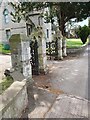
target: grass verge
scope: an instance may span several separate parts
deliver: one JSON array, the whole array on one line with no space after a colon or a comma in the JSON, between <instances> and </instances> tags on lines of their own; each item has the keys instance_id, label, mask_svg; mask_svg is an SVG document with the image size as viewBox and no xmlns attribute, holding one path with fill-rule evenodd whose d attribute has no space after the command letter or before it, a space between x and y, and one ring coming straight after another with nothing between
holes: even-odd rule
<instances>
[{"instance_id":1,"label":"grass verge","mask_svg":"<svg viewBox=\"0 0 90 120\"><path fill-rule=\"evenodd\" d=\"M10 50L5 50L2 44L0 44L0 53L5 54L9 54L10 52Z\"/></svg>"},{"instance_id":2,"label":"grass verge","mask_svg":"<svg viewBox=\"0 0 90 120\"><path fill-rule=\"evenodd\" d=\"M84 45L80 39L67 39L67 48L79 48L87 44L88 42L88 38L87 41Z\"/></svg>"}]
</instances>

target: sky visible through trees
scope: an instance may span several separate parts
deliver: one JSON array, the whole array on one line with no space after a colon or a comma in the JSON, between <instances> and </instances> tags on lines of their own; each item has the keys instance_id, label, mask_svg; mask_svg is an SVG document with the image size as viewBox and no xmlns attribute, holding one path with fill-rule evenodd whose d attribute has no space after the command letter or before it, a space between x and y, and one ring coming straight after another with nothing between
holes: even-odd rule
<instances>
[{"instance_id":1,"label":"sky visible through trees","mask_svg":"<svg viewBox=\"0 0 90 120\"><path fill-rule=\"evenodd\" d=\"M81 22L75 23L81 26L87 25L88 27L88 17L87 19Z\"/></svg>"}]
</instances>

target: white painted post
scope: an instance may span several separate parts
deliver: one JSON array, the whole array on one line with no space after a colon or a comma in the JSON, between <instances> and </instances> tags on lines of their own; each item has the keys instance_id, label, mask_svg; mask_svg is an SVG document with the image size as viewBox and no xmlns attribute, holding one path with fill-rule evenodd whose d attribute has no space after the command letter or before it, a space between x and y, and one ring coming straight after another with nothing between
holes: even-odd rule
<instances>
[{"instance_id":1,"label":"white painted post","mask_svg":"<svg viewBox=\"0 0 90 120\"><path fill-rule=\"evenodd\" d=\"M63 59L62 54L62 38L59 37L58 40L58 59L62 60Z\"/></svg>"},{"instance_id":2,"label":"white painted post","mask_svg":"<svg viewBox=\"0 0 90 120\"><path fill-rule=\"evenodd\" d=\"M66 51L66 37L63 37L62 43L62 47L63 57L66 57L67 56Z\"/></svg>"}]
</instances>

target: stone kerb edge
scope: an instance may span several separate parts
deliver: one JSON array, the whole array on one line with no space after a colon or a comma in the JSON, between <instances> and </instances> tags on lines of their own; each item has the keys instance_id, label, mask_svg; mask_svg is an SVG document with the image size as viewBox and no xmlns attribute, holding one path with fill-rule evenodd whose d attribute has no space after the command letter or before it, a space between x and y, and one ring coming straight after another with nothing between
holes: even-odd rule
<instances>
[{"instance_id":1,"label":"stone kerb edge","mask_svg":"<svg viewBox=\"0 0 90 120\"><path fill-rule=\"evenodd\" d=\"M73 54L80 53L84 50L86 50L84 49L88 46L86 45L83 46L79 48L67 48L67 54Z\"/></svg>"}]
</instances>

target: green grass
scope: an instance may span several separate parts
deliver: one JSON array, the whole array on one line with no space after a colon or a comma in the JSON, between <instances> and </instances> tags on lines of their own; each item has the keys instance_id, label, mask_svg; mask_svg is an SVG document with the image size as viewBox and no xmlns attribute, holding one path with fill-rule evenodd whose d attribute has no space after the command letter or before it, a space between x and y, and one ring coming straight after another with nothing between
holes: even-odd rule
<instances>
[{"instance_id":1,"label":"green grass","mask_svg":"<svg viewBox=\"0 0 90 120\"><path fill-rule=\"evenodd\" d=\"M67 39L67 48L79 48L83 46L84 45L80 39ZM88 40L87 39L87 41L88 41ZM87 43L87 42L86 41L86 43Z\"/></svg>"},{"instance_id":2,"label":"green grass","mask_svg":"<svg viewBox=\"0 0 90 120\"><path fill-rule=\"evenodd\" d=\"M4 91L15 81L10 77L5 77L4 79L3 77L3 80L0 84L0 89L1 87L0 91L0 94L4 93L2 92Z\"/></svg>"},{"instance_id":3,"label":"green grass","mask_svg":"<svg viewBox=\"0 0 90 120\"><path fill-rule=\"evenodd\" d=\"M10 50L4 50L4 48L2 44L0 44L0 53L5 54L11 53L10 52Z\"/></svg>"}]
</instances>

